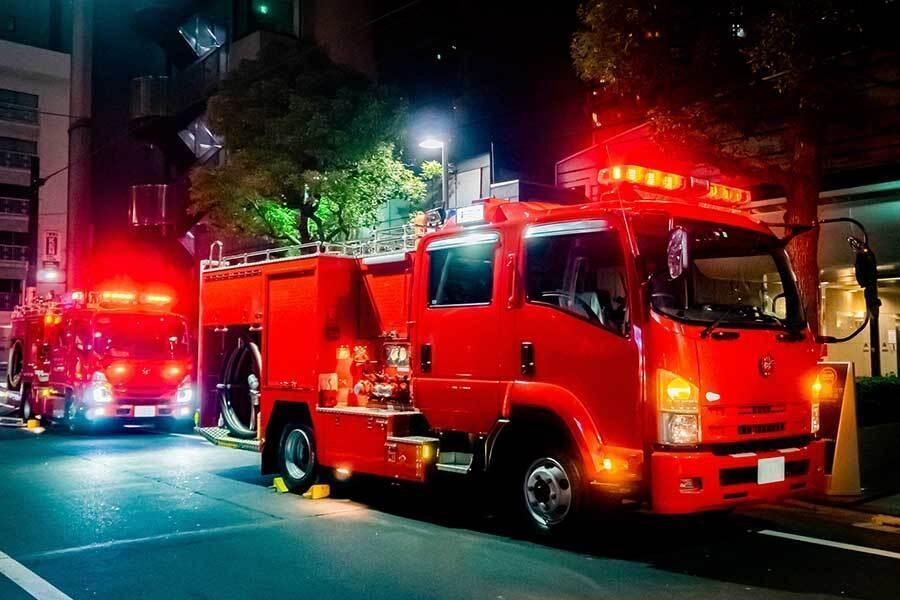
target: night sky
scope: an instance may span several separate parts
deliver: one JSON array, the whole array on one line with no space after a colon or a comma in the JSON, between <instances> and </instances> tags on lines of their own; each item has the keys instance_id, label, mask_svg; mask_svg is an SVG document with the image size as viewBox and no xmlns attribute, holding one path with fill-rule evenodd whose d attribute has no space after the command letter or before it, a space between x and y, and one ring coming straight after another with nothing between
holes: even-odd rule
<instances>
[{"instance_id":1,"label":"night sky","mask_svg":"<svg viewBox=\"0 0 900 600\"><path fill-rule=\"evenodd\" d=\"M569 40L576 26L575 0L538 3L504 0L487 2L471 0L454 1L424 0L377 22L373 27L379 76L386 83L397 85L410 101L412 116L410 138L414 138L443 122L452 139L451 161L488 151L493 140L499 170L513 170L526 179L552 183L554 162L590 143L590 120L584 109L587 87L576 78L569 54ZM382 15L408 4L408 0L375 0L373 15Z\"/></svg>"}]
</instances>

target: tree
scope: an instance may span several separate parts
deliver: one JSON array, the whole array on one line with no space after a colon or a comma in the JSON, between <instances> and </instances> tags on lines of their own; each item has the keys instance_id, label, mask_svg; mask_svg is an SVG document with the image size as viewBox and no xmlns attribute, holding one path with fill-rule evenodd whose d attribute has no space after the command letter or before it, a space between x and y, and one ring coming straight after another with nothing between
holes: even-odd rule
<instances>
[{"instance_id":1,"label":"tree","mask_svg":"<svg viewBox=\"0 0 900 600\"><path fill-rule=\"evenodd\" d=\"M810 224L815 220L828 135L837 128L862 130L892 124L875 122L873 108L885 99L872 91L881 70L895 68L894 26L897 21L898 3L892 0L764 0L755 3L740 0L584 0L578 10L581 27L572 38L571 50L577 73L603 93L645 110L655 140L664 147L686 149L727 171L742 173L781 187L787 198L787 223ZM795 238L788 247L797 270L804 306L813 328L817 324L819 290L816 254L818 235L816 231Z\"/></svg>"},{"instance_id":2,"label":"tree","mask_svg":"<svg viewBox=\"0 0 900 600\"><path fill-rule=\"evenodd\" d=\"M228 158L223 166L202 166L191 173L191 212L209 216L213 224L236 233L298 243L346 239L358 228L374 224L380 206L393 197L417 203L425 197L425 181L403 163L396 149L405 116L405 106L393 93L349 68L334 64L322 51L308 44L289 46L274 44L265 47L256 61L245 61L221 83L219 91L209 100L209 119L211 128L226 139Z\"/></svg>"}]
</instances>

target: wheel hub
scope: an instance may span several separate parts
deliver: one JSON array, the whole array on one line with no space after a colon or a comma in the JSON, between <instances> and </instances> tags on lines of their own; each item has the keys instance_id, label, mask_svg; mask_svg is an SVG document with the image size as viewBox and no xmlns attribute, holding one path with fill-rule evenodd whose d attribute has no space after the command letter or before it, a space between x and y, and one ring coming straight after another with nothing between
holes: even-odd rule
<instances>
[{"instance_id":1,"label":"wheel hub","mask_svg":"<svg viewBox=\"0 0 900 600\"><path fill-rule=\"evenodd\" d=\"M288 433L284 446L284 461L289 475L293 478L299 480L304 478L310 471L311 467L312 455L310 441L306 433L299 429L294 429Z\"/></svg>"},{"instance_id":2,"label":"wheel hub","mask_svg":"<svg viewBox=\"0 0 900 600\"><path fill-rule=\"evenodd\" d=\"M563 521L571 508L572 500L572 493L569 478L563 466L553 458L541 458L534 462L526 472L524 488L526 502L530 515L542 526L554 525Z\"/></svg>"}]
</instances>

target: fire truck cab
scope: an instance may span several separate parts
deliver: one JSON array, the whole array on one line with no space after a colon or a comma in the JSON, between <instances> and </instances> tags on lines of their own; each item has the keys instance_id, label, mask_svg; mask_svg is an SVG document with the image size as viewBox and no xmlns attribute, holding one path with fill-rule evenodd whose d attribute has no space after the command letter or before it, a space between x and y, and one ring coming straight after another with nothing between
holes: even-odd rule
<instances>
[{"instance_id":1,"label":"fire truck cab","mask_svg":"<svg viewBox=\"0 0 900 600\"><path fill-rule=\"evenodd\" d=\"M626 164L602 172L610 191L607 199L578 206L492 200L459 210L447 224L421 237L414 231L393 243L310 245L229 257L213 256L203 264L201 287L201 422L214 427L225 410L240 413L243 433L261 440L263 472L280 474L290 489L304 492L324 470L342 478L361 473L423 483L438 473L482 476L499 485L502 498L538 532L566 529L591 502L637 500L654 512L668 514L720 510L818 489L824 484L824 443L816 438L819 422L814 371L823 346L811 333L803 310L783 238L740 209L750 194L737 188Z\"/></svg>"},{"instance_id":2,"label":"fire truck cab","mask_svg":"<svg viewBox=\"0 0 900 600\"><path fill-rule=\"evenodd\" d=\"M64 298L39 298L17 308L13 314L7 383L9 394L21 417L63 424L74 431L104 425L136 423L175 426L192 424L195 411L191 380L191 360L187 325L183 317L167 311L172 299L163 294L105 291L92 293L73 292Z\"/></svg>"}]
</instances>

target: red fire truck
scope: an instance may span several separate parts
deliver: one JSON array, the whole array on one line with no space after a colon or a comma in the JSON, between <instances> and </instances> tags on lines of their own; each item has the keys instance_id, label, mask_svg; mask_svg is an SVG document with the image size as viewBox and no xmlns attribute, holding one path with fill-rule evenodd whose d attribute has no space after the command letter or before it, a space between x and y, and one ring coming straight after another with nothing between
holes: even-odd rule
<instances>
[{"instance_id":1,"label":"red fire truck","mask_svg":"<svg viewBox=\"0 0 900 600\"><path fill-rule=\"evenodd\" d=\"M600 173L608 193L601 201L577 205L492 200L462 209L436 231L354 244L314 244L222 258L220 245L202 266L200 376L202 426L227 425L236 435L260 439L263 473L279 473L291 490L302 493L325 471L344 479L354 472L423 483L439 472L486 477L537 532L565 530L591 502L637 500L658 514L726 510L744 503L770 500L819 488L824 482L823 444L816 436L819 420L814 371L824 340L811 335L801 303L784 244L798 229L781 236L739 208L751 199L747 191L687 176L623 164Z\"/></svg>"},{"instance_id":2,"label":"red fire truck","mask_svg":"<svg viewBox=\"0 0 900 600\"><path fill-rule=\"evenodd\" d=\"M102 424L150 423L166 427L192 424L195 411L191 380L191 359L186 321L179 315L169 312L171 298L166 294L109 290L89 293L73 292L64 298L38 298L17 308L13 314L7 383L10 397L23 419L39 418L43 421L63 423L73 431L89 429Z\"/></svg>"}]
</instances>

